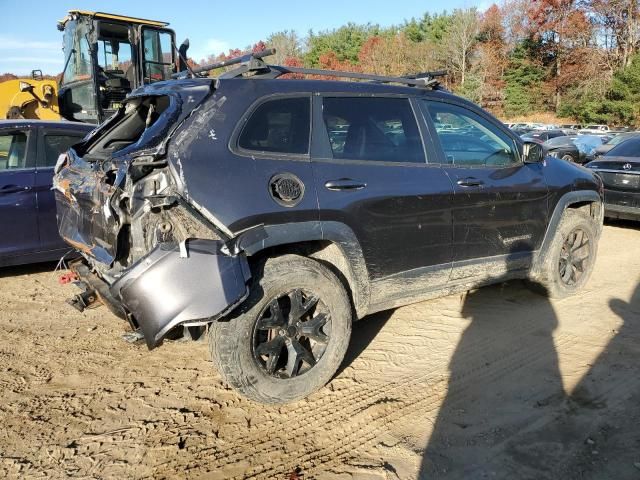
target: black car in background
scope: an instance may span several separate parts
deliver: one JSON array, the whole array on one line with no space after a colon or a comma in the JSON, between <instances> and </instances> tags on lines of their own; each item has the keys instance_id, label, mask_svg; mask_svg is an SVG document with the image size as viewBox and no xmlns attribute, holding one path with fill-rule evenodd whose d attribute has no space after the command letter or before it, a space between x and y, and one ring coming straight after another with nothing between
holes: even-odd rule
<instances>
[{"instance_id":1,"label":"black car in background","mask_svg":"<svg viewBox=\"0 0 640 480\"><path fill-rule=\"evenodd\" d=\"M576 163L583 164L589 161L597 147L603 143L603 137L595 135L572 135L570 136L564 136L553 138L542 143L545 154L571 162Z\"/></svg>"},{"instance_id":2,"label":"black car in background","mask_svg":"<svg viewBox=\"0 0 640 480\"><path fill-rule=\"evenodd\" d=\"M640 132L624 132L618 134L614 136L604 143L596 148L594 152L594 158L604 155L617 145L628 139L640 136Z\"/></svg>"},{"instance_id":3,"label":"black car in background","mask_svg":"<svg viewBox=\"0 0 640 480\"><path fill-rule=\"evenodd\" d=\"M59 155L72 145L78 142L96 126L74 122L59 122L32 120L0 120L0 267L12 265L55 260L70 250L69 246L61 239L57 229L55 196L52 189L53 170Z\"/></svg>"},{"instance_id":4,"label":"black car in background","mask_svg":"<svg viewBox=\"0 0 640 480\"><path fill-rule=\"evenodd\" d=\"M565 132L561 130L535 130L529 132L522 135L521 136L524 141L537 140L546 141L553 138L562 137L566 136Z\"/></svg>"},{"instance_id":5,"label":"black car in background","mask_svg":"<svg viewBox=\"0 0 640 480\"><path fill-rule=\"evenodd\" d=\"M587 164L586 167L595 171L602 179L604 186L605 217L633 220L640 220L640 136L635 136L617 145L602 156Z\"/></svg>"}]
</instances>

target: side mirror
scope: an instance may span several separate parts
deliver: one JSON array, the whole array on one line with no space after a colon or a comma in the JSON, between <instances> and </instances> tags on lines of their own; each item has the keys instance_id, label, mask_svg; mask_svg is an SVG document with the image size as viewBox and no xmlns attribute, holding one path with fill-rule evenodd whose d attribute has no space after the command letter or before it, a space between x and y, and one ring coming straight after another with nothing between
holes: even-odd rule
<instances>
[{"instance_id":1,"label":"side mirror","mask_svg":"<svg viewBox=\"0 0 640 480\"><path fill-rule=\"evenodd\" d=\"M523 148L523 157L524 163L537 163L541 162L544 158L544 154L542 146L540 144L533 142L525 142Z\"/></svg>"},{"instance_id":2,"label":"side mirror","mask_svg":"<svg viewBox=\"0 0 640 480\"><path fill-rule=\"evenodd\" d=\"M189 48L190 44L189 45L189 40L188 38L183 41L178 50L178 72L181 72L187 70L187 52Z\"/></svg>"}]
</instances>

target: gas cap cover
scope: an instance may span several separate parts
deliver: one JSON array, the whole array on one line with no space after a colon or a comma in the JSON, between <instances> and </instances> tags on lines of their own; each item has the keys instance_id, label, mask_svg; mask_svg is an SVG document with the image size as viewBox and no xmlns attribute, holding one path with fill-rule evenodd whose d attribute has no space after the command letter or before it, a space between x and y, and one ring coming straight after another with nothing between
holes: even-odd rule
<instances>
[{"instance_id":1,"label":"gas cap cover","mask_svg":"<svg viewBox=\"0 0 640 480\"><path fill-rule=\"evenodd\" d=\"M280 173L275 175L270 179L269 186L269 192L274 201L280 205L286 207L292 207L300 203L304 195L305 188L303 183L296 175L289 173Z\"/></svg>"}]
</instances>

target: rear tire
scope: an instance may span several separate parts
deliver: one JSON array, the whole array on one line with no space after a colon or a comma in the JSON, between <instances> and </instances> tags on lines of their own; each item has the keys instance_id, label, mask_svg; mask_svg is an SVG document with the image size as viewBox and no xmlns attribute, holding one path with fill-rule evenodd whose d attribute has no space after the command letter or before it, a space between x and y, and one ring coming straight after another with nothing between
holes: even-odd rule
<instances>
[{"instance_id":1,"label":"rear tire","mask_svg":"<svg viewBox=\"0 0 640 480\"><path fill-rule=\"evenodd\" d=\"M563 214L537 279L537 283L543 288L547 296L554 298L563 298L574 294L586 284L590 277L596 260L598 235L598 229L593 219L587 214L579 210L567 209Z\"/></svg>"},{"instance_id":2,"label":"rear tire","mask_svg":"<svg viewBox=\"0 0 640 480\"><path fill-rule=\"evenodd\" d=\"M576 163L576 160L572 155L568 154L564 154L561 159L565 161L572 162L572 163Z\"/></svg>"},{"instance_id":3,"label":"rear tire","mask_svg":"<svg viewBox=\"0 0 640 480\"><path fill-rule=\"evenodd\" d=\"M296 255L285 255L268 259L255 270L248 298L224 321L214 322L209 330L209 346L213 363L225 380L242 394L253 400L263 403L285 403L303 398L325 385L333 376L344 358L351 334L352 308L347 294L339 279L328 269L314 260Z\"/></svg>"}]
</instances>

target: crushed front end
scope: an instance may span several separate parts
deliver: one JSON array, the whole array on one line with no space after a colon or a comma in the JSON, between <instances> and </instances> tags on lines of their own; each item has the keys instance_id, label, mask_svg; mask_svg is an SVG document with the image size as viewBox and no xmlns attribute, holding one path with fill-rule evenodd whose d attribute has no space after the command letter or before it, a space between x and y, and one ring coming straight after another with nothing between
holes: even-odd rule
<instances>
[{"instance_id":1,"label":"crushed front end","mask_svg":"<svg viewBox=\"0 0 640 480\"><path fill-rule=\"evenodd\" d=\"M165 156L167 143L182 121L206 98L213 87L206 81L185 81L180 89L155 85L133 95L119 111L83 143L59 159L54 180L57 203L59 231L64 240L82 253L82 259L70 265L86 291L75 298L75 307L82 309L97 301L104 303L117 315L128 320L133 328L142 333L149 348L157 346L170 330L180 325L201 325L227 313L247 296L250 273L245 255L228 248L231 239L186 200L186 187L173 165Z\"/></svg>"}]
</instances>

